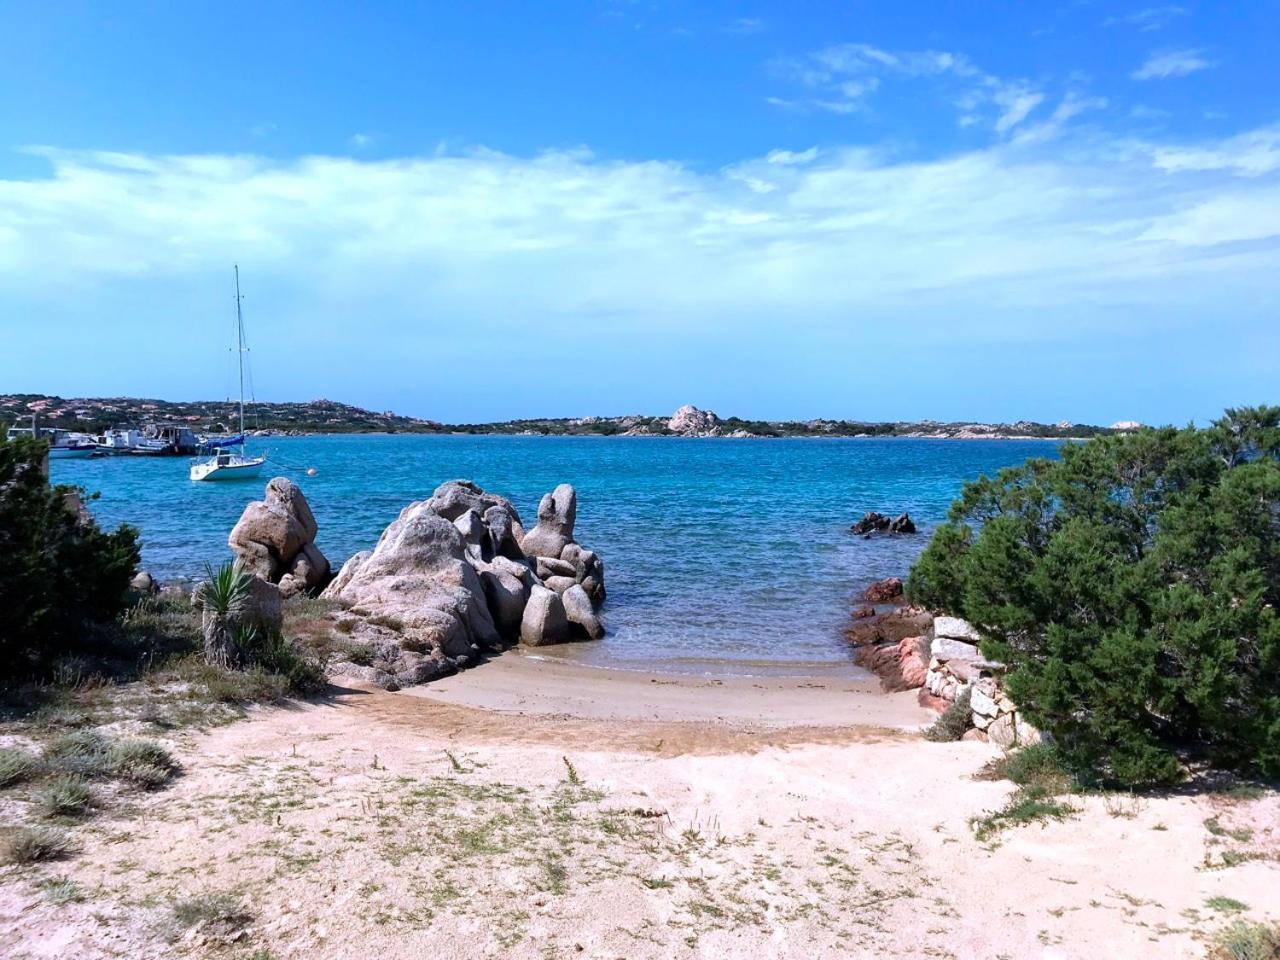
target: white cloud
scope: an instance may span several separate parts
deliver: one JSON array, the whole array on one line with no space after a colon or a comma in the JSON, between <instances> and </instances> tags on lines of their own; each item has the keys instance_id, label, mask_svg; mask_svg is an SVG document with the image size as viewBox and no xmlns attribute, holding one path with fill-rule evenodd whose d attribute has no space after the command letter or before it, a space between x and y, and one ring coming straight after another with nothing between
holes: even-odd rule
<instances>
[{"instance_id":1,"label":"white cloud","mask_svg":"<svg viewBox=\"0 0 1280 960\"><path fill-rule=\"evenodd\" d=\"M374 143L375 135L370 133L358 132L350 137L348 141L349 145L352 149L359 150L367 149Z\"/></svg>"},{"instance_id":2,"label":"white cloud","mask_svg":"<svg viewBox=\"0 0 1280 960\"><path fill-rule=\"evenodd\" d=\"M163 156L44 150L54 169L51 179L0 180L0 292L35 294L63 284L93 284L121 276L194 277L237 259L286 280L312 298L392 297L453 315L492 317L511 311L552 318L599 312L629 316L713 318L775 306L793 316L827 316L873 305L923 303L939 292L975 304L990 296L1025 305L1068 302L1082 294L1097 298L1113 285L1132 286L1155 298L1175 295L1179 270L1212 245L1280 234L1276 205L1277 134L1274 128L1214 144L1127 148L1115 143L1046 152L1018 142L925 162L905 162L872 150L780 151L707 174L673 162L607 162L577 150L522 158L490 151L376 161L314 156L285 163L252 156ZM1060 120L1089 104L1069 97L1054 110ZM1229 272L1233 259L1216 255L1200 266Z\"/></svg>"},{"instance_id":3,"label":"white cloud","mask_svg":"<svg viewBox=\"0 0 1280 960\"><path fill-rule=\"evenodd\" d=\"M1207 146L1162 146L1153 149L1153 163L1160 169L1168 172L1228 170L1246 176L1259 176L1280 170L1280 124L1242 134Z\"/></svg>"},{"instance_id":4,"label":"white cloud","mask_svg":"<svg viewBox=\"0 0 1280 960\"><path fill-rule=\"evenodd\" d=\"M1085 96L1070 91L1061 101L1047 120L1020 130L1015 139L1017 143L1025 144L1042 142L1056 138L1062 135L1069 121L1085 112L1105 109L1108 105L1106 98Z\"/></svg>"},{"instance_id":5,"label":"white cloud","mask_svg":"<svg viewBox=\"0 0 1280 960\"><path fill-rule=\"evenodd\" d=\"M802 98L769 97L766 102L789 109L813 109L847 115L869 109L870 98L888 78L924 81L937 85L941 94L960 110L958 124L969 127L986 119L998 135L1005 135L1021 124L1045 98L1045 94L1024 80L1006 80L985 72L962 53L936 50L890 51L865 43L842 43L822 48L803 57L776 61L773 65L778 73L813 92Z\"/></svg>"},{"instance_id":6,"label":"white cloud","mask_svg":"<svg viewBox=\"0 0 1280 960\"><path fill-rule=\"evenodd\" d=\"M1103 22L1105 26L1130 26L1146 32L1158 30L1162 28L1175 18L1186 14L1187 10L1183 7L1175 5L1143 8L1127 14L1108 17Z\"/></svg>"},{"instance_id":7,"label":"white cloud","mask_svg":"<svg viewBox=\"0 0 1280 960\"><path fill-rule=\"evenodd\" d=\"M1044 100L1044 95L1024 88L1014 87L999 92L996 96L996 101L1003 111L995 123L995 132L1003 134L1019 124Z\"/></svg>"},{"instance_id":8,"label":"white cloud","mask_svg":"<svg viewBox=\"0 0 1280 960\"><path fill-rule=\"evenodd\" d=\"M1165 79L1185 76L1215 66L1212 62L1204 58L1200 50L1181 50L1160 52L1151 54L1141 67L1133 71L1130 75L1135 80Z\"/></svg>"}]
</instances>

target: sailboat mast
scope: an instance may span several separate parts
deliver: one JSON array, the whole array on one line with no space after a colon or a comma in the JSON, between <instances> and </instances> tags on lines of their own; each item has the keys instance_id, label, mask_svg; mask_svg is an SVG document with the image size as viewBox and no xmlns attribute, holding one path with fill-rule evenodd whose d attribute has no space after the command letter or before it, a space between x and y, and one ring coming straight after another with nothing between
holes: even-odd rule
<instances>
[{"instance_id":1,"label":"sailboat mast","mask_svg":"<svg viewBox=\"0 0 1280 960\"><path fill-rule=\"evenodd\" d=\"M245 454L244 431L244 381L243 358L244 351L243 334L243 324L241 308L241 297L239 281L238 264L234 264L236 291L237 337L237 347L239 374L239 431L241 438L241 455Z\"/></svg>"}]
</instances>

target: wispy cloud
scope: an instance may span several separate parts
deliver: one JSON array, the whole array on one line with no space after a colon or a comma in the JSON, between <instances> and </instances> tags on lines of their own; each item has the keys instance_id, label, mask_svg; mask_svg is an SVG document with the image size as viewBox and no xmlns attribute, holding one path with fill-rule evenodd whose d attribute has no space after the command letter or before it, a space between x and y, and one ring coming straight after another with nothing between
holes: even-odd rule
<instances>
[{"instance_id":1,"label":"wispy cloud","mask_svg":"<svg viewBox=\"0 0 1280 960\"><path fill-rule=\"evenodd\" d=\"M373 145L376 138L375 134L364 132L358 132L349 136L348 145L355 150L363 150Z\"/></svg>"},{"instance_id":2,"label":"wispy cloud","mask_svg":"<svg viewBox=\"0 0 1280 960\"><path fill-rule=\"evenodd\" d=\"M995 123L996 133L1004 133L1021 123L1044 99L1044 94L1015 86L998 91L994 99L1003 111Z\"/></svg>"},{"instance_id":3,"label":"wispy cloud","mask_svg":"<svg viewBox=\"0 0 1280 960\"><path fill-rule=\"evenodd\" d=\"M762 19L745 17L736 19L725 28L726 32L737 34L754 34L762 32L766 29L766 22Z\"/></svg>"},{"instance_id":4,"label":"wispy cloud","mask_svg":"<svg viewBox=\"0 0 1280 960\"><path fill-rule=\"evenodd\" d=\"M1215 66L1212 62L1205 58L1199 50L1190 49L1152 53L1144 63L1130 74L1133 79L1138 80L1165 79L1185 76Z\"/></svg>"},{"instance_id":5,"label":"wispy cloud","mask_svg":"<svg viewBox=\"0 0 1280 960\"><path fill-rule=\"evenodd\" d=\"M1176 5L1166 5L1162 6L1142 8L1126 14L1110 16L1103 21L1104 26L1129 26L1145 32L1155 31L1163 28L1173 19L1188 14L1186 8Z\"/></svg>"},{"instance_id":6,"label":"wispy cloud","mask_svg":"<svg viewBox=\"0 0 1280 960\"><path fill-rule=\"evenodd\" d=\"M1274 125L1249 132L1207 145L1179 146L1160 146L1152 149L1153 164L1161 170L1172 173L1190 171L1229 171L1245 176L1256 177L1280 171L1280 125Z\"/></svg>"},{"instance_id":7,"label":"wispy cloud","mask_svg":"<svg viewBox=\"0 0 1280 960\"><path fill-rule=\"evenodd\" d=\"M891 51L867 43L847 43L828 46L801 57L774 61L775 72L809 91L802 97L772 97L768 101L778 106L850 114L870 109L872 95L890 79L923 81L938 84L938 95L959 109L958 122L962 127L985 123L998 135L1007 135L1024 122L1046 98L1046 94L1025 79L1005 79L984 71L963 53L937 50Z\"/></svg>"}]
</instances>

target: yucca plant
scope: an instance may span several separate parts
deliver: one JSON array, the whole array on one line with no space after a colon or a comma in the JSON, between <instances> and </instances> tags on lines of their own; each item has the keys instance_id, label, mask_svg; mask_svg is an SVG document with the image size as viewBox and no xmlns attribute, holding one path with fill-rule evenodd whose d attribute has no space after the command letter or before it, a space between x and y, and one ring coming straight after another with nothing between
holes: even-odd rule
<instances>
[{"instance_id":1,"label":"yucca plant","mask_svg":"<svg viewBox=\"0 0 1280 960\"><path fill-rule=\"evenodd\" d=\"M248 602L252 587L252 575L229 561L215 570L211 565L206 567L208 580L200 587L200 598L204 606L203 629L205 658L210 664L226 668L235 665L239 658L235 636L236 628L235 619Z\"/></svg>"}]
</instances>

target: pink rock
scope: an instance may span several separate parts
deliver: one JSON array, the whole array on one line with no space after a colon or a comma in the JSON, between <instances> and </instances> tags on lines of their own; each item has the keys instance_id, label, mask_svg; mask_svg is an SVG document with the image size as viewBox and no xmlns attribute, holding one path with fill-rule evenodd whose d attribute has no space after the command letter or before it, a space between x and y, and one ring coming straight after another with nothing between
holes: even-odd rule
<instances>
[{"instance_id":1,"label":"pink rock","mask_svg":"<svg viewBox=\"0 0 1280 960\"><path fill-rule=\"evenodd\" d=\"M929 667L928 640L924 637L907 637L898 643L898 652L902 682L907 689L923 687Z\"/></svg>"}]
</instances>

